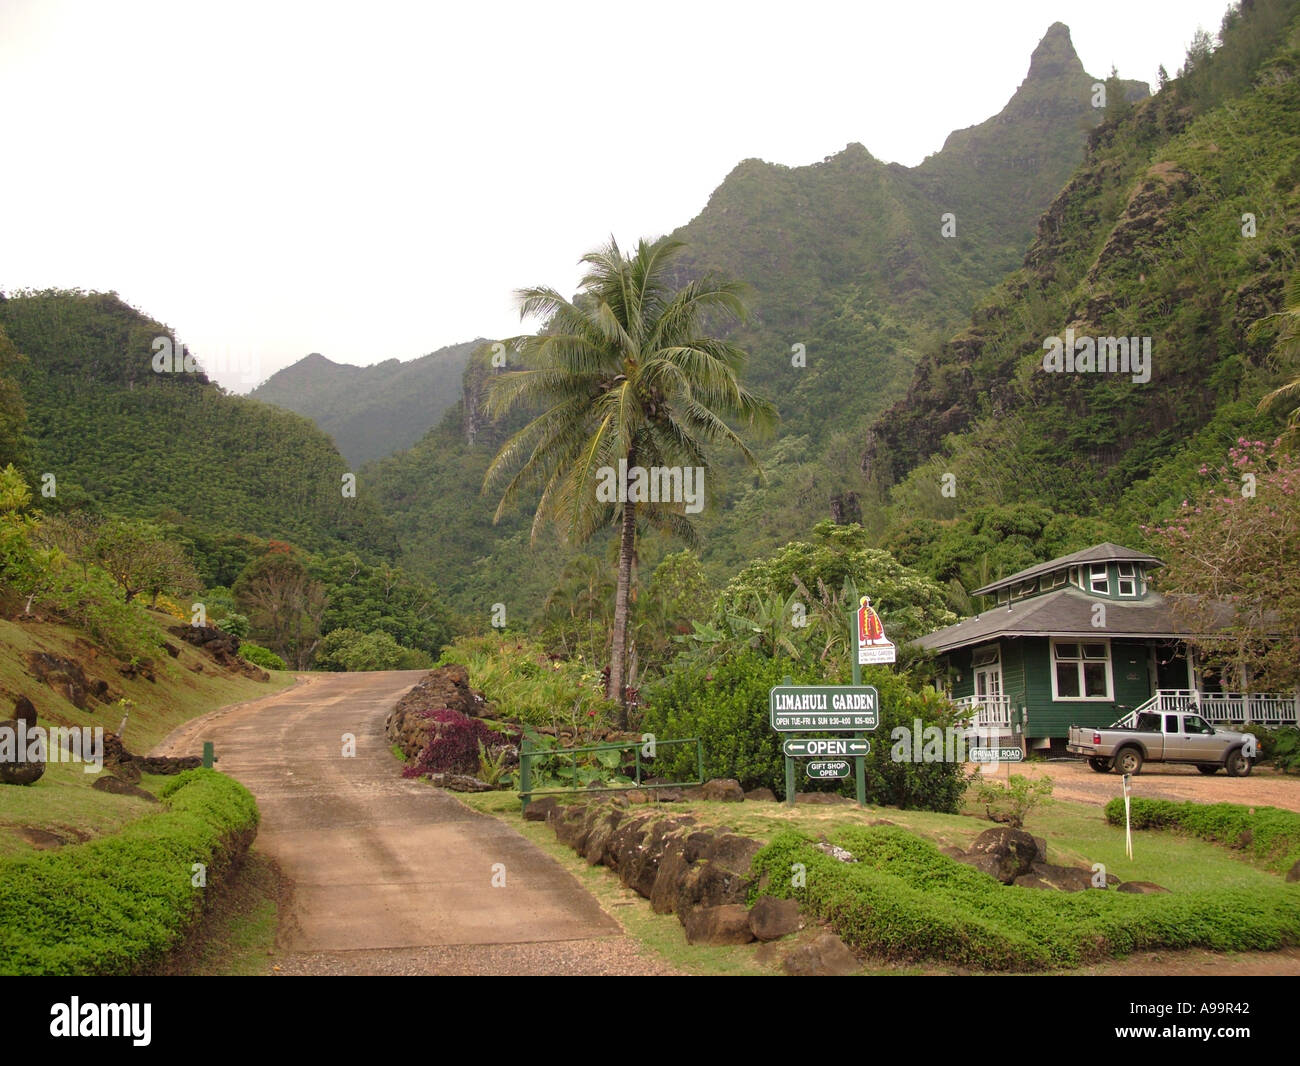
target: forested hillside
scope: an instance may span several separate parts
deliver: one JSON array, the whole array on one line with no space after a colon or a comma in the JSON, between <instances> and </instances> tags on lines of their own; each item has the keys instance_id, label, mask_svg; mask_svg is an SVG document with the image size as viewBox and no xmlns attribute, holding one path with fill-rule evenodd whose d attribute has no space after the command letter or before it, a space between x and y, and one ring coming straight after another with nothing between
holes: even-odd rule
<instances>
[{"instance_id":1,"label":"forested hillside","mask_svg":"<svg viewBox=\"0 0 1300 1066\"><path fill-rule=\"evenodd\" d=\"M682 277L713 269L748 284L751 318L731 335L749 354L746 382L775 399L783 420L777 439L759 447L767 487L723 460L719 503L699 518L705 566L718 582L752 559L804 534L819 520L860 521L867 482L859 468L861 432L871 419L902 394L922 346L937 343L1022 256L1037 218L1082 159L1087 137L1107 109L1095 106L1097 78L1084 71L1064 25L1053 24L1032 56L1026 78L1003 112L977 127L954 132L941 150L913 169L882 163L857 144L813 166L793 168L747 159L728 176L700 215L673 235L688 243L679 266ZM478 498L479 485L501 433L476 436L485 369L470 362L461 406L412 448L367 469L399 536L407 565L436 579L462 609L478 613L500 598L486 589L504 585L536 612L571 554L549 539L540 553L530 552L520 534L531 514L493 528L490 519L496 501ZM1146 85L1116 78L1106 81L1113 112L1127 101L1147 96ZM650 567L672 546L650 532L642 543L642 566Z\"/></svg>"},{"instance_id":2,"label":"forested hillside","mask_svg":"<svg viewBox=\"0 0 1300 1066\"><path fill-rule=\"evenodd\" d=\"M460 397L462 375L471 352L482 339L446 347L407 362L391 359L364 367L336 363L315 352L273 375L249 394L253 398L311 418L333 441L353 469L414 444Z\"/></svg>"},{"instance_id":3,"label":"forested hillside","mask_svg":"<svg viewBox=\"0 0 1300 1066\"><path fill-rule=\"evenodd\" d=\"M204 533L231 532L289 540L308 549L345 548L388 558L397 552L392 530L363 481L353 496L345 495L344 475L351 469L326 436L309 419L224 392L199 370L155 372L155 339L171 332L110 293L44 292L0 297L0 326L23 359L13 372L26 406L30 452L28 469L46 511L76 507L171 521Z\"/></svg>"},{"instance_id":4,"label":"forested hillside","mask_svg":"<svg viewBox=\"0 0 1300 1066\"><path fill-rule=\"evenodd\" d=\"M1126 544L1143 545L1142 525L1165 518L1203 483L1202 464L1217 465L1237 438L1275 435L1279 419L1254 412L1261 395L1296 370L1272 360L1285 284L1300 264L1300 34L1293 22L1297 4L1276 0L1253 4L1247 15L1229 14L1218 50L1194 47L1182 76L1152 98L1114 116L1091 136L1086 161L1039 221L1037 236L1022 264L949 342L926 351L906 395L880 417L863 439L858 462L888 496L892 537L916 560L928 555L923 545L970 534L990 509L1015 505L1103 522ZM1125 337L1151 346L1147 373L1061 373L1043 369L1051 337ZM960 567L951 556L933 576L978 578L974 551ZM1005 565L1012 570L1041 554L1025 542Z\"/></svg>"}]
</instances>

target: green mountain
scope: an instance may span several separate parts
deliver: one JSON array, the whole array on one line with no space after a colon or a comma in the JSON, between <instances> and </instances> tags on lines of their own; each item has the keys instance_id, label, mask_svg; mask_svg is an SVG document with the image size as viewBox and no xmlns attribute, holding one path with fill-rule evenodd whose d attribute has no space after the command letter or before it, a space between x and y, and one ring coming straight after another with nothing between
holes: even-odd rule
<instances>
[{"instance_id":1,"label":"green mountain","mask_svg":"<svg viewBox=\"0 0 1300 1066\"><path fill-rule=\"evenodd\" d=\"M1217 465L1240 434L1269 439L1279 423L1254 411L1258 398L1288 370L1269 361L1275 331L1261 320L1280 309L1284 285L1300 263L1300 5L1294 0L1261 0L1227 16L1218 49L1195 47L1182 74L1154 97L1124 110L1093 132L1083 164L1039 221L1037 235L1022 263L949 341L926 350L906 393L859 438L859 464L889 497L892 535L924 556L920 543L942 538L944 524L964 528L981 509L1032 505L1114 523L1127 544L1143 546L1142 526L1166 517L1204 480L1197 472L1202 463ZM1054 337L1064 346L1071 335L1081 356L1088 349L1085 339L1126 338L1129 349L1151 352L1149 366L1124 372L1070 372L1053 369Z\"/></svg>"},{"instance_id":2,"label":"green mountain","mask_svg":"<svg viewBox=\"0 0 1300 1066\"><path fill-rule=\"evenodd\" d=\"M273 375L249 394L252 398L308 416L332 439L353 468L413 445L461 396L461 377L471 352L482 339L443 348L405 363L394 359L364 367L336 363L315 352Z\"/></svg>"},{"instance_id":3,"label":"green mountain","mask_svg":"<svg viewBox=\"0 0 1300 1066\"><path fill-rule=\"evenodd\" d=\"M47 291L0 297L0 328L24 359L11 370L25 401L30 448L29 479L43 509L77 506L164 520L193 531L249 534L287 540L311 550L351 549L367 555L392 557L397 551L392 529L363 481L353 497L343 495L348 465L324 433L307 418L225 392L195 367L186 371L183 352L169 352L158 339L171 340L171 330L124 303L116 294Z\"/></svg>"},{"instance_id":4,"label":"green mountain","mask_svg":"<svg viewBox=\"0 0 1300 1066\"><path fill-rule=\"evenodd\" d=\"M683 272L713 269L752 285L752 321L736 335L750 354L749 383L778 397L787 434L806 434L819 443L877 413L902 393L924 339L955 328L990 287L1019 264L1038 218L1081 161L1087 136L1105 112L1093 106L1097 79L1085 72L1063 23L1053 24L1031 56L1027 76L1002 111L982 124L950 134L942 149L913 168L878 161L859 143L811 166L791 167L750 159L738 165L711 197L701 214L671 235L687 243ZM1109 90L1123 99L1146 98L1146 84L1116 80ZM793 365L792 346L801 343L806 366Z\"/></svg>"},{"instance_id":5,"label":"green mountain","mask_svg":"<svg viewBox=\"0 0 1300 1066\"><path fill-rule=\"evenodd\" d=\"M735 335L751 354L746 380L776 398L783 417L781 435L759 451L770 482L762 488L733 467L718 509L701 517L706 565L718 580L830 516L841 522L859 518L867 483L858 467L861 430L904 391L925 341L937 343L1020 258L1033 235L1035 221L1082 159L1087 137L1104 113L1093 107L1095 79L1083 70L1064 25L1055 24L1035 50L1025 79L1003 112L981 125L952 133L943 149L914 168L882 163L857 144L814 166L792 168L750 159L740 164L714 193L701 215L673 235L687 242L682 276L713 268L750 283L752 317ZM478 487L501 432L488 432L475 409L489 371L480 352L467 369L462 403L418 444L365 470L403 544L403 564L434 579L460 608L474 615L505 599L504 588L532 614L570 555L549 540L535 552L526 545L527 513L494 528L490 520L495 501L478 497ZM1144 84L1115 80L1108 88L1120 102L1148 94ZM651 536L643 546L642 568L647 570L666 547ZM944 236L944 213L956 215L956 236Z\"/></svg>"}]
</instances>

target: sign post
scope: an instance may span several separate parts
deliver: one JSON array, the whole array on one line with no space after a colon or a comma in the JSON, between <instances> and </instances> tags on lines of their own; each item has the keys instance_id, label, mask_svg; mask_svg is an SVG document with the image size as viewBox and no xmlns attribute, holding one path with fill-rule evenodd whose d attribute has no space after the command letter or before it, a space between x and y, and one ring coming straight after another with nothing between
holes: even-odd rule
<instances>
[{"instance_id":1,"label":"sign post","mask_svg":"<svg viewBox=\"0 0 1300 1066\"><path fill-rule=\"evenodd\" d=\"M879 693L874 687L859 685L860 670L854 663L855 684L850 686L817 686L795 685L787 675L783 684L772 688L769 693L770 725L777 731L852 732L852 738L792 738L784 741L786 804L793 807L795 800L795 772L793 759L803 757L818 757L807 768L807 776L814 780L847 778L851 761L855 773L858 804L866 806L865 757L871 748L864 731L876 729L879 721Z\"/></svg>"}]
</instances>

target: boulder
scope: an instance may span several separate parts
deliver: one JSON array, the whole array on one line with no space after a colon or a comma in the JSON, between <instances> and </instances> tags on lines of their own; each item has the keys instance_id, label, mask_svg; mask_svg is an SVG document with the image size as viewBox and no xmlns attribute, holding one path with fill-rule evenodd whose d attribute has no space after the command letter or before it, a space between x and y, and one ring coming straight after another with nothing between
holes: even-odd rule
<instances>
[{"instance_id":1,"label":"boulder","mask_svg":"<svg viewBox=\"0 0 1300 1066\"><path fill-rule=\"evenodd\" d=\"M791 899L781 899L771 896L761 896L749 912L749 923L755 938L761 941L771 941L797 931L802 925L798 901Z\"/></svg>"},{"instance_id":2,"label":"boulder","mask_svg":"<svg viewBox=\"0 0 1300 1066\"><path fill-rule=\"evenodd\" d=\"M1091 871L1082 868L1068 867L1035 862L1030 872L1017 876L1012 883L1019 886L1074 892L1093 888Z\"/></svg>"},{"instance_id":3,"label":"boulder","mask_svg":"<svg viewBox=\"0 0 1300 1066\"><path fill-rule=\"evenodd\" d=\"M454 710L470 717L495 717L495 709L480 692L470 688L468 674L464 665L453 664L432 670L401 698L385 721L385 734L390 743L397 744L409 759L417 757L428 741L431 721L420 716L422 712L446 709Z\"/></svg>"},{"instance_id":4,"label":"boulder","mask_svg":"<svg viewBox=\"0 0 1300 1066\"><path fill-rule=\"evenodd\" d=\"M546 796L536 799L531 799L523 812L523 819L529 821L547 821L549 813L558 805L555 796Z\"/></svg>"},{"instance_id":5,"label":"boulder","mask_svg":"<svg viewBox=\"0 0 1300 1066\"><path fill-rule=\"evenodd\" d=\"M37 712L31 700L25 696L19 696L15 701L13 720L25 722L28 731L37 725Z\"/></svg>"},{"instance_id":6,"label":"boulder","mask_svg":"<svg viewBox=\"0 0 1300 1066\"><path fill-rule=\"evenodd\" d=\"M662 818L652 824L636 852L620 860L619 875L622 883L645 898L650 899L657 877L658 869L668 845L683 828L676 819Z\"/></svg>"},{"instance_id":7,"label":"boulder","mask_svg":"<svg viewBox=\"0 0 1300 1066\"><path fill-rule=\"evenodd\" d=\"M1118 884L1116 891L1135 894L1153 894L1170 893L1168 889L1151 882L1139 881L1131 881Z\"/></svg>"},{"instance_id":8,"label":"boulder","mask_svg":"<svg viewBox=\"0 0 1300 1066\"><path fill-rule=\"evenodd\" d=\"M597 818L586 835L581 852L589 865L597 865L607 862L606 848L610 845L612 837L624 816L620 810L611 810Z\"/></svg>"},{"instance_id":9,"label":"boulder","mask_svg":"<svg viewBox=\"0 0 1300 1066\"><path fill-rule=\"evenodd\" d=\"M668 914L674 912L683 881L690 869L690 865L685 858L685 841L679 838L668 840L655 872L655 877L649 897L652 909L656 914Z\"/></svg>"},{"instance_id":10,"label":"boulder","mask_svg":"<svg viewBox=\"0 0 1300 1066\"><path fill-rule=\"evenodd\" d=\"M701 830L688 834L685 840L685 859L688 864L693 863L704 857L712 847L716 838L713 833Z\"/></svg>"},{"instance_id":11,"label":"boulder","mask_svg":"<svg viewBox=\"0 0 1300 1066\"><path fill-rule=\"evenodd\" d=\"M696 908L685 917L684 923L687 942L691 944L726 945L750 943L755 937L750 927L748 913L743 905L730 904L717 906L705 906Z\"/></svg>"},{"instance_id":12,"label":"boulder","mask_svg":"<svg viewBox=\"0 0 1300 1066\"><path fill-rule=\"evenodd\" d=\"M1033 837L1023 830L1004 826L983 831L968 849L967 860L979 857L986 857L996 860L996 873L986 863L981 867L1006 884L1011 884L1017 876L1030 873L1034 862L1038 861L1038 846Z\"/></svg>"},{"instance_id":13,"label":"boulder","mask_svg":"<svg viewBox=\"0 0 1300 1066\"><path fill-rule=\"evenodd\" d=\"M0 720L0 783L23 786L33 784L45 774L46 762L44 758L28 760L29 747L26 743L20 744L26 735L26 725L20 732L18 719Z\"/></svg>"},{"instance_id":14,"label":"boulder","mask_svg":"<svg viewBox=\"0 0 1300 1066\"><path fill-rule=\"evenodd\" d=\"M132 784L110 775L100 775L93 783L91 787L95 790L112 794L131 796L154 803L159 802L157 797L136 785Z\"/></svg>"},{"instance_id":15,"label":"boulder","mask_svg":"<svg viewBox=\"0 0 1300 1066\"><path fill-rule=\"evenodd\" d=\"M714 839L704 855L707 860L737 874L748 875L754 858L764 846L758 841L735 834L725 834Z\"/></svg>"},{"instance_id":16,"label":"boulder","mask_svg":"<svg viewBox=\"0 0 1300 1066\"><path fill-rule=\"evenodd\" d=\"M743 794L746 801L757 802L776 802L777 798L774 792L770 789L764 787L760 787L748 791Z\"/></svg>"},{"instance_id":17,"label":"boulder","mask_svg":"<svg viewBox=\"0 0 1300 1066\"><path fill-rule=\"evenodd\" d=\"M169 628L170 633L204 652L220 666L232 672L258 680L269 680L269 674L239 655L240 638L213 625L182 625Z\"/></svg>"},{"instance_id":18,"label":"boulder","mask_svg":"<svg viewBox=\"0 0 1300 1066\"><path fill-rule=\"evenodd\" d=\"M720 802L744 802L745 794L738 781L734 779L713 779L706 782L701 789L702 798L707 801Z\"/></svg>"},{"instance_id":19,"label":"boulder","mask_svg":"<svg viewBox=\"0 0 1300 1066\"><path fill-rule=\"evenodd\" d=\"M817 849L841 862L848 863L856 862L857 860L850 851L838 846L825 841L819 841L814 845Z\"/></svg>"},{"instance_id":20,"label":"boulder","mask_svg":"<svg viewBox=\"0 0 1300 1066\"><path fill-rule=\"evenodd\" d=\"M682 917L695 907L709 907L743 903L754 882L748 877L707 860L693 864L682 878L673 909Z\"/></svg>"},{"instance_id":21,"label":"boulder","mask_svg":"<svg viewBox=\"0 0 1300 1066\"><path fill-rule=\"evenodd\" d=\"M108 702L108 687L106 682L100 682L87 678L83 668L78 662L45 652L29 652L25 658L29 669L35 677L81 710L92 710L91 701Z\"/></svg>"},{"instance_id":22,"label":"boulder","mask_svg":"<svg viewBox=\"0 0 1300 1066\"><path fill-rule=\"evenodd\" d=\"M1291 883L1300 882L1300 861L1297 861L1286 874L1285 881Z\"/></svg>"},{"instance_id":23,"label":"boulder","mask_svg":"<svg viewBox=\"0 0 1300 1066\"><path fill-rule=\"evenodd\" d=\"M836 793L828 792L796 792L796 803L820 805L845 805L854 804L854 800Z\"/></svg>"},{"instance_id":24,"label":"boulder","mask_svg":"<svg viewBox=\"0 0 1300 1066\"><path fill-rule=\"evenodd\" d=\"M786 973L795 976L846 976L857 972L861 967L860 962L835 933L824 933L811 942L799 945L785 956L783 967Z\"/></svg>"},{"instance_id":25,"label":"boulder","mask_svg":"<svg viewBox=\"0 0 1300 1066\"><path fill-rule=\"evenodd\" d=\"M142 776L141 769L138 762L132 761L119 764L112 769L111 775L125 782L132 784L139 784Z\"/></svg>"}]
</instances>

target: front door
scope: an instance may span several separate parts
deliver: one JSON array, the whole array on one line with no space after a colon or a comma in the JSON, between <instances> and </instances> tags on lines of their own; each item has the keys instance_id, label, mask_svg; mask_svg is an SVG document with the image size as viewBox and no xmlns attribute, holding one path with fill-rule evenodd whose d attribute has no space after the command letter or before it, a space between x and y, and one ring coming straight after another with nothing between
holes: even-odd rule
<instances>
[{"instance_id":1,"label":"front door","mask_svg":"<svg viewBox=\"0 0 1300 1066\"><path fill-rule=\"evenodd\" d=\"M977 699L981 704L988 703L992 705L992 710L985 713L986 720L997 721L996 717L1000 710L1002 691L1002 682L1000 664L994 664L975 668L975 692Z\"/></svg>"}]
</instances>

